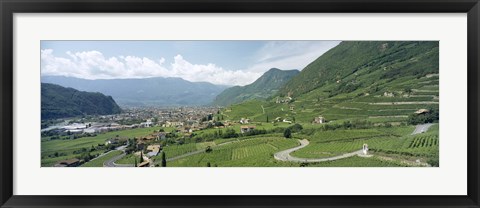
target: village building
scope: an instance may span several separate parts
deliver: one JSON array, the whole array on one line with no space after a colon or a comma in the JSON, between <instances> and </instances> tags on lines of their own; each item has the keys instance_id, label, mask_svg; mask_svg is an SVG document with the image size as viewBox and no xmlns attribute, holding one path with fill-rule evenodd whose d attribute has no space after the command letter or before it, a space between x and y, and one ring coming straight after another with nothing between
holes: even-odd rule
<instances>
[{"instance_id":1,"label":"village building","mask_svg":"<svg viewBox=\"0 0 480 208\"><path fill-rule=\"evenodd\" d=\"M155 145L149 145L147 148L148 153L145 155L150 158L150 157L157 156L161 149L161 146L157 144Z\"/></svg>"},{"instance_id":2,"label":"village building","mask_svg":"<svg viewBox=\"0 0 480 208\"><path fill-rule=\"evenodd\" d=\"M384 97L394 97L394 93L392 92L384 92Z\"/></svg>"},{"instance_id":3,"label":"village building","mask_svg":"<svg viewBox=\"0 0 480 208\"><path fill-rule=\"evenodd\" d=\"M257 127L254 126L241 126L240 129L241 133L245 133L253 130Z\"/></svg>"},{"instance_id":4,"label":"village building","mask_svg":"<svg viewBox=\"0 0 480 208\"><path fill-rule=\"evenodd\" d=\"M314 122L315 123L320 124L325 123L325 118L322 116L317 116L319 117L315 117Z\"/></svg>"},{"instance_id":5,"label":"village building","mask_svg":"<svg viewBox=\"0 0 480 208\"><path fill-rule=\"evenodd\" d=\"M242 124L248 124L250 121L250 119L241 118L239 122Z\"/></svg>"},{"instance_id":6,"label":"village building","mask_svg":"<svg viewBox=\"0 0 480 208\"><path fill-rule=\"evenodd\" d=\"M427 109L420 109L416 111L415 114L419 115L420 114L424 114L429 112L429 110Z\"/></svg>"},{"instance_id":7,"label":"village building","mask_svg":"<svg viewBox=\"0 0 480 208\"><path fill-rule=\"evenodd\" d=\"M63 160L58 162L53 166L56 167L76 167L80 165L80 160L76 158L72 158L74 159Z\"/></svg>"},{"instance_id":8,"label":"village building","mask_svg":"<svg viewBox=\"0 0 480 208\"><path fill-rule=\"evenodd\" d=\"M145 161L139 164L138 163L138 167L149 167L150 163L149 161Z\"/></svg>"},{"instance_id":9,"label":"village building","mask_svg":"<svg viewBox=\"0 0 480 208\"><path fill-rule=\"evenodd\" d=\"M295 105L290 105L289 107L290 111L296 110L295 109Z\"/></svg>"},{"instance_id":10,"label":"village building","mask_svg":"<svg viewBox=\"0 0 480 208\"><path fill-rule=\"evenodd\" d=\"M146 120L148 121L140 123L140 127L147 128L148 127L152 127L153 126L153 122L149 119Z\"/></svg>"}]
</instances>

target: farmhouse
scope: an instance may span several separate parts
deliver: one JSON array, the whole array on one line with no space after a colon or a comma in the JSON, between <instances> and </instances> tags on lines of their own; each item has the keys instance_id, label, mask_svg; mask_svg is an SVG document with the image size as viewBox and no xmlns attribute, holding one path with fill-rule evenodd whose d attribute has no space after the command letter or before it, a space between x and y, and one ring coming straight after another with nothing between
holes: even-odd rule
<instances>
[{"instance_id":1,"label":"farmhouse","mask_svg":"<svg viewBox=\"0 0 480 208\"><path fill-rule=\"evenodd\" d=\"M429 110L427 109L420 109L416 111L415 114L419 115L420 114L424 114L429 112Z\"/></svg>"},{"instance_id":2,"label":"farmhouse","mask_svg":"<svg viewBox=\"0 0 480 208\"><path fill-rule=\"evenodd\" d=\"M157 152L158 155L159 150L160 152L161 146L158 144L154 144L156 145L150 145L147 147L147 151L156 152Z\"/></svg>"},{"instance_id":3,"label":"farmhouse","mask_svg":"<svg viewBox=\"0 0 480 208\"><path fill-rule=\"evenodd\" d=\"M149 161L145 161L141 163L137 166L140 167L149 167L150 162Z\"/></svg>"},{"instance_id":4,"label":"farmhouse","mask_svg":"<svg viewBox=\"0 0 480 208\"><path fill-rule=\"evenodd\" d=\"M295 104L294 106L293 104L289 106L290 111L296 110L295 109Z\"/></svg>"},{"instance_id":5,"label":"farmhouse","mask_svg":"<svg viewBox=\"0 0 480 208\"><path fill-rule=\"evenodd\" d=\"M240 121L241 124L248 124L250 121L250 119L241 118Z\"/></svg>"},{"instance_id":6,"label":"farmhouse","mask_svg":"<svg viewBox=\"0 0 480 208\"><path fill-rule=\"evenodd\" d=\"M325 123L325 118L322 116L317 116L319 117L315 117L314 122L315 123L316 123L320 124Z\"/></svg>"},{"instance_id":7,"label":"farmhouse","mask_svg":"<svg viewBox=\"0 0 480 208\"><path fill-rule=\"evenodd\" d=\"M55 167L75 167L79 166L80 162L80 160L76 158L72 158L74 159L65 160L57 162L54 166Z\"/></svg>"},{"instance_id":8,"label":"farmhouse","mask_svg":"<svg viewBox=\"0 0 480 208\"><path fill-rule=\"evenodd\" d=\"M241 126L240 129L241 133L245 133L253 130L257 127L254 126Z\"/></svg>"}]
</instances>

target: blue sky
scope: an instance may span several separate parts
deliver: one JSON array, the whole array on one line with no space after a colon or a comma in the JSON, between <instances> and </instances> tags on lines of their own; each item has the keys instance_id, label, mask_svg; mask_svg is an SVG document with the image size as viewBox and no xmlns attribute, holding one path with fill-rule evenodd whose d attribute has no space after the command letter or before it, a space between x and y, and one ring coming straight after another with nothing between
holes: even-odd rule
<instances>
[{"instance_id":1,"label":"blue sky","mask_svg":"<svg viewBox=\"0 0 480 208\"><path fill-rule=\"evenodd\" d=\"M58 75L89 79L139 78L152 77L179 77L189 81L202 81L225 85L245 85L252 82L271 68L279 68L284 70L293 69L301 69L328 50L337 45L340 41L41 41L41 67L42 75Z\"/></svg>"}]
</instances>

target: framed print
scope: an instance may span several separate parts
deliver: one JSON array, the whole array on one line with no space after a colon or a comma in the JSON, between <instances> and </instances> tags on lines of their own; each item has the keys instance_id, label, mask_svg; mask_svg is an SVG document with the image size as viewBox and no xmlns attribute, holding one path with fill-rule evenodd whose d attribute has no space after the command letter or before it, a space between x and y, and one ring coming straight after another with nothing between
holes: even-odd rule
<instances>
[{"instance_id":1,"label":"framed print","mask_svg":"<svg viewBox=\"0 0 480 208\"><path fill-rule=\"evenodd\" d=\"M479 207L478 156L478 58L479 5L477 0L457 1L326 1L175 1L39 1L1 1L2 23L0 62L2 66L1 103L2 107L0 207L100 207L109 206L132 207L355 207L366 206L437 207Z\"/></svg>"}]
</instances>

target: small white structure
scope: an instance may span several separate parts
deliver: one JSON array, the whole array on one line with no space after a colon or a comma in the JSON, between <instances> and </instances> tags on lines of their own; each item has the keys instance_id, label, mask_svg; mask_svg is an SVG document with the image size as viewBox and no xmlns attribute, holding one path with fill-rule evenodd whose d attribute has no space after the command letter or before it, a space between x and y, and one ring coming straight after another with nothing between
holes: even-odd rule
<instances>
[{"instance_id":1,"label":"small white structure","mask_svg":"<svg viewBox=\"0 0 480 208\"><path fill-rule=\"evenodd\" d=\"M239 122L242 124L248 124L250 121L250 119L241 118Z\"/></svg>"},{"instance_id":2,"label":"small white structure","mask_svg":"<svg viewBox=\"0 0 480 208\"><path fill-rule=\"evenodd\" d=\"M325 118L322 116L317 116L319 117L315 117L314 123L316 123L320 124L325 123Z\"/></svg>"},{"instance_id":3,"label":"small white structure","mask_svg":"<svg viewBox=\"0 0 480 208\"><path fill-rule=\"evenodd\" d=\"M363 144L362 150L364 155L367 155L368 153L368 145L367 144Z\"/></svg>"}]
</instances>

